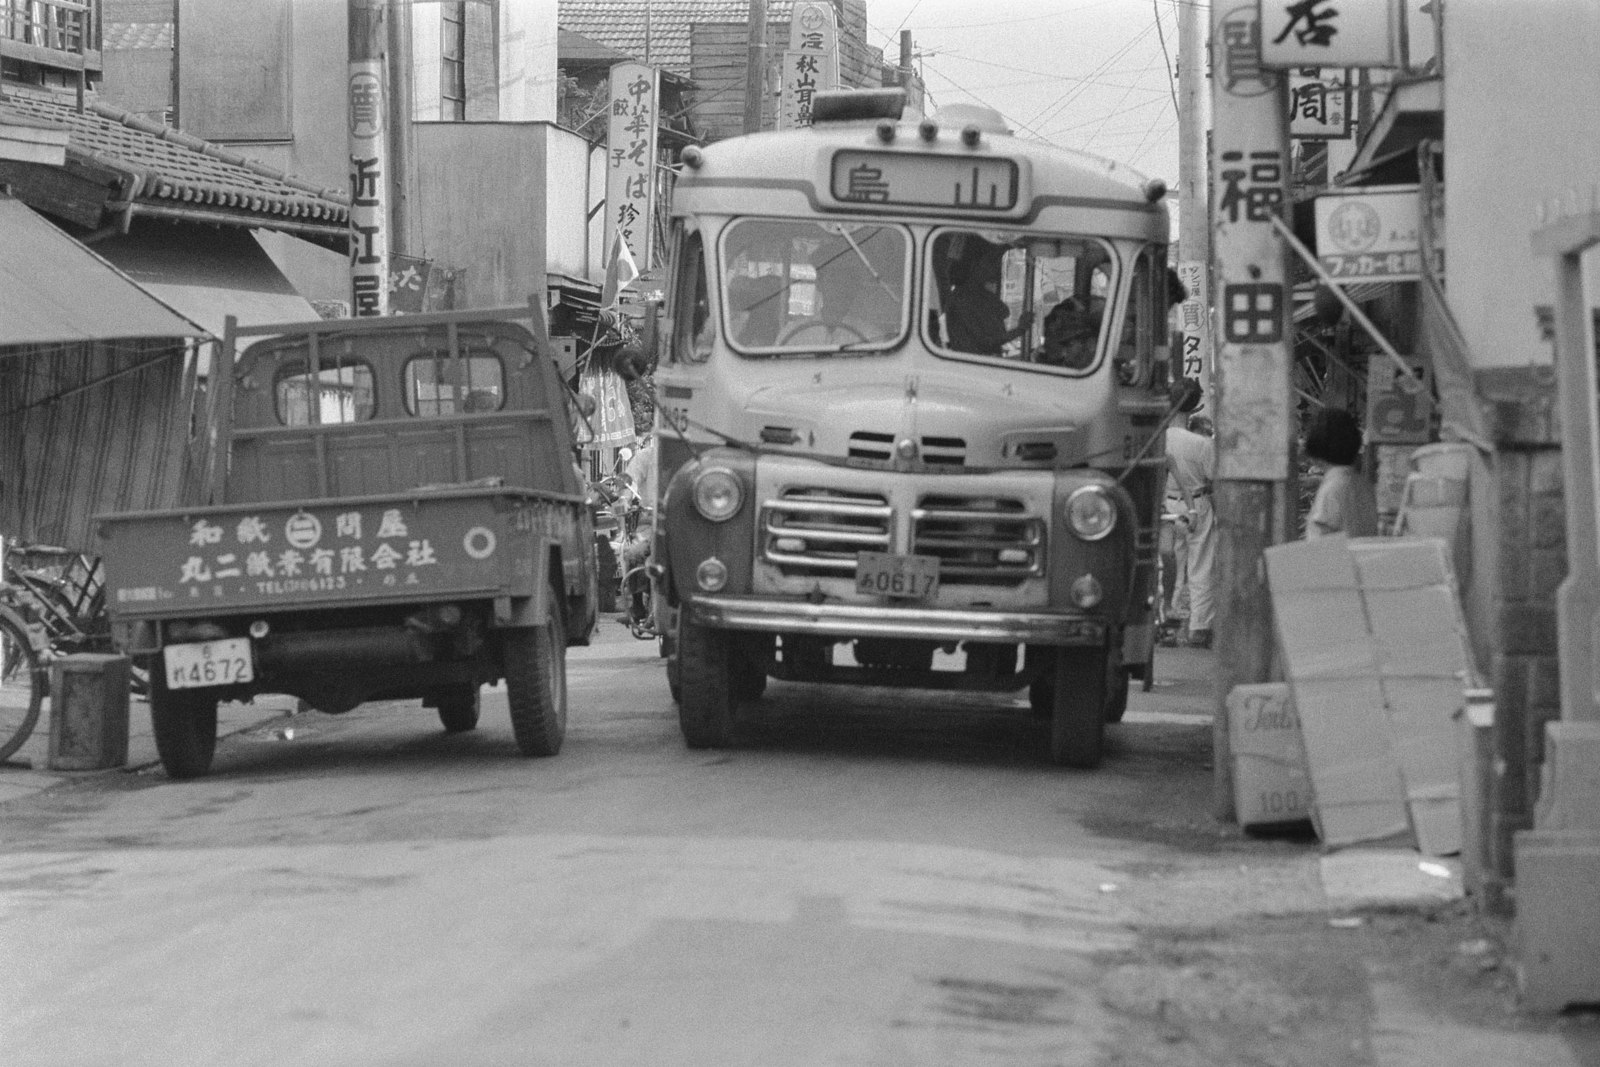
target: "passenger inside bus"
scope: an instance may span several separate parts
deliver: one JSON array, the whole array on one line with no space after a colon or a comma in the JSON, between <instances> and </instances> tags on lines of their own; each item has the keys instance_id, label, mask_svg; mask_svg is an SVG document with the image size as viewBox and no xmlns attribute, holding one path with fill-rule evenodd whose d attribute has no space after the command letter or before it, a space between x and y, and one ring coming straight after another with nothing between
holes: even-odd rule
<instances>
[{"instance_id":1,"label":"passenger inside bus","mask_svg":"<svg viewBox=\"0 0 1600 1067\"><path fill-rule=\"evenodd\" d=\"M1039 363L1078 370L1084 369L1093 363L1105 302L1099 298L1081 298L1069 296L1050 310L1043 322L1043 343L1039 356Z\"/></svg>"},{"instance_id":2,"label":"passenger inside bus","mask_svg":"<svg viewBox=\"0 0 1600 1067\"><path fill-rule=\"evenodd\" d=\"M785 289L783 279L776 275L764 275L753 278L745 277L729 280L728 293L733 313L733 332L736 343L747 348L770 347L776 343L781 322L781 314Z\"/></svg>"},{"instance_id":3,"label":"passenger inside bus","mask_svg":"<svg viewBox=\"0 0 1600 1067\"><path fill-rule=\"evenodd\" d=\"M954 234L941 237L948 257L945 268L948 286L943 296L946 343L953 350L975 354L999 356L1007 343L1027 333L1033 322L1029 311L1022 312L1015 326L1007 326L1011 308L999 297L1006 246L990 242L974 234Z\"/></svg>"},{"instance_id":4,"label":"passenger inside bus","mask_svg":"<svg viewBox=\"0 0 1600 1067\"><path fill-rule=\"evenodd\" d=\"M880 275L875 276L872 267L851 247L824 246L815 263L815 304L812 316L803 320L780 339L786 345L844 346L860 342L876 344L891 340L898 334L901 301L898 295L898 277L891 282Z\"/></svg>"}]
</instances>

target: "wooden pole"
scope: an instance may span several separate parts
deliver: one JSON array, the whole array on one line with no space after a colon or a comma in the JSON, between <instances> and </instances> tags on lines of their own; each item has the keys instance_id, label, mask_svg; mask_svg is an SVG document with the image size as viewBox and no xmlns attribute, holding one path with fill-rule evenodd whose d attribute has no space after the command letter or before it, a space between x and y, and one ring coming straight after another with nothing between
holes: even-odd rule
<instances>
[{"instance_id":1,"label":"wooden pole","mask_svg":"<svg viewBox=\"0 0 1600 1067\"><path fill-rule=\"evenodd\" d=\"M1290 208L1287 76L1261 66L1259 15L1255 5L1213 5L1211 22L1213 131L1211 213L1217 314L1215 381L1217 464L1214 503L1217 514L1217 591L1214 756L1214 813L1221 820L1235 819L1226 695L1237 684L1268 681L1273 648L1273 625L1262 551L1287 537L1294 429L1290 379L1292 361L1291 294L1288 255L1272 223Z\"/></svg>"},{"instance_id":2,"label":"wooden pole","mask_svg":"<svg viewBox=\"0 0 1600 1067\"><path fill-rule=\"evenodd\" d=\"M1207 141L1209 89L1206 73L1207 24L1199 4L1187 3L1179 5L1179 148L1180 152L1178 274L1189 294L1181 306L1180 321L1183 342L1182 374L1199 380L1205 391L1206 405L1214 410L1212 380L1214 357L1211 329L1210 273L1211 251Z\"/></svg>"},{"instance_id":3,"label":"wooden pole","mask_svg":"<svg viewBox=\"0 0 1600 1067\"><path fill-rule=\"evenodd\" d=\"M749 0L749 40L747 60L747 78L743 130L747 134L758 132L763 128L763 106L766 93L767 73L767 11L766 0Z\"/></svg>"},{"instance_id":4,"label":"wooden pole","mask_svg":"<svg viewBox=\"0 0 1600 1067\"><path fill-rule=\"evenodd\" d=\"M389 202L386 83L383 59L385 44L385 0L348 0L348 69L347 92L351 202L350 217L352 314L356 317L382 316L388 313Z\"/></svg>"}]
</instances>

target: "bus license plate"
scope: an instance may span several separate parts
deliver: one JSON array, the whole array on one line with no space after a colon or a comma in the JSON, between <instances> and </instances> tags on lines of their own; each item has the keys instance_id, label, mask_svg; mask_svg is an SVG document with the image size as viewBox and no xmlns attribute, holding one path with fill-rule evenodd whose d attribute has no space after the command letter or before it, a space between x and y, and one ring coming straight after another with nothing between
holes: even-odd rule
<instances>
[{"instance_id":1,"label":"bus license plate","mask_svg":"<svg viewBox=\"0 0 1600 1067\"><path fill-rule=\"evenodd\" d=\"M163 650L168 689L196 688L249 682L253 680L253 660L249 638L236 638L197 643L169 645Z\"/></svg>"},{"instance_id":2,"label":"bus license plate","mask_svg":"<svg viewBox=\"0 0 1600 1067\"><path fill-rule=\"evenodd\" d=\"M939 558L934 556L903 555L863 552L858 554L856 573L856 591L862 594L909 599L929 599L937 593L939 576Z\"/></svg>"}]
</instances>

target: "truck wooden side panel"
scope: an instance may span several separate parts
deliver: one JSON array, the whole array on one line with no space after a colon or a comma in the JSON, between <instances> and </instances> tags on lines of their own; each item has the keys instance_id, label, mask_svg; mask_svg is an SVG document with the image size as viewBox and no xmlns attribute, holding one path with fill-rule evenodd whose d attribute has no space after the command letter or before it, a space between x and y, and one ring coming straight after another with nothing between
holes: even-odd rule
<instances>
[{"instance_id":1,"label":"truck wooden side panel","mask_svg":"<svg viewBox=\"0 0 1600 1067\"><path fill-rule=\"evenodd\" d=\"M518 490L481 489L218 507L105 517L100 520L110 611L120 619L301 611L325 605L344 608L391 602L533 596L547 580L544 544L555 541L572 554L583 544L577 502L565 496Z\"/></svg>"}]
</instances>

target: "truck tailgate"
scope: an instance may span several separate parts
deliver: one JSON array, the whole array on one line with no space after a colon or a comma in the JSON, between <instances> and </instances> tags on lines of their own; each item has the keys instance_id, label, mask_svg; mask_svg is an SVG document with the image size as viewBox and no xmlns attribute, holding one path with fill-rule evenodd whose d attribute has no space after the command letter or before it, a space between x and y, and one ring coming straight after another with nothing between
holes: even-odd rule
<instances>
[{"instance_id":1,"label":"truck tailgate","mask_svg":"<svg viewBox=\"0 0 1600 1067\"><path fill-rule=\"evenodd\" d=\"M580 505L563 497L516 489L465 488L405 495L246 504L96 517L106 572L108 609L113 616L137 617L289 611L332 602L346 608L390 601L436 600L445 597L532 595L543 575L538 551L544 538L560 538L565 525L575 523Z\"/></svg>"}]
</instances>

